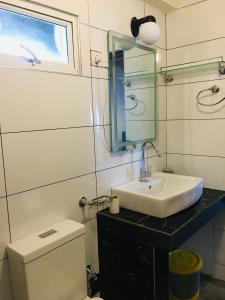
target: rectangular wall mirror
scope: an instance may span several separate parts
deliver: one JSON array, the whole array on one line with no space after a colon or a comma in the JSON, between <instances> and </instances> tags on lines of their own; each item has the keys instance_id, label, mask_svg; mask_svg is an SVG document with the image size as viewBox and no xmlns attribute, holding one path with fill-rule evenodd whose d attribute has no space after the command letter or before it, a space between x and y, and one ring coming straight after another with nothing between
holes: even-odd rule
<instances>
[{"instance_id":1,"label":"rectangular wall mirror","mask_svg":"<svg viewBox=\"0 0 225 300\"><path fill-rule=\"evenodd\" d=\"M148 141L154 142L157 137L157 117L156 88L157 79L156 70L156 54L155 50L141 44L138 44L135 39L121 34L110 31L108 36L109 58L110 80L111 136L111 144L112 152L125 151L131 146L135 147L138 144Z\"/></svg>"}]
</instances>

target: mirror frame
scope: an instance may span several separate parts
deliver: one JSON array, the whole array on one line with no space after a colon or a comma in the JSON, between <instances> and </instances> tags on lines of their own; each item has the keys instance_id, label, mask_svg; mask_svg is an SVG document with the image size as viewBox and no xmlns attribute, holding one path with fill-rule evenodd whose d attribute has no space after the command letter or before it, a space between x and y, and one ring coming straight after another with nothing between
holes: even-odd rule
<instances>
[{"instance_id":1,"label":"mirror frame","mask_svg":"<svg viewBox=\"0 0 225 300\"><path fill-rule=\"evenodd\" d=\"M109 65L109 79L110 101L110 110L111 144L111 152L115 153L122 151L126 151L131 148L135 149L138 144L142 144L147 141L154 142L157 140L158 126L158 120L157 115L158 117L157 94L157 74L156 70L157 66L156 61L156 50L137 42L135 38L122 34L113 31L109 31L108 36L108 43ZM138 140L120 142L118 136L118 121L117 104L118 106L117 99L117 76L116 67L115 44L115 40L123 40L128 43L133 44L136 48L142 49L151 53L154 55L154 65L153 80L155 112L155 119L154 136L153 138L142 139Z\"/></svg>"}]
</instances>

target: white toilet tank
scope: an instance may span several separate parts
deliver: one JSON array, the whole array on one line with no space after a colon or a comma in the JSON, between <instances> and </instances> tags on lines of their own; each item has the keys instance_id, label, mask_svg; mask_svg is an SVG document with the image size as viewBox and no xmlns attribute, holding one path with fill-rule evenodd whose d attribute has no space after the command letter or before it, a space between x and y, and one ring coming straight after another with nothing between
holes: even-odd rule
<instances>
[{"instance_id":1,"label":"white toilet tank","mask_svg":"<svg viewBox=\"0 0 225 300\"><path fill-rule=\"evenodd\" d=\"M11 279L13 288L14 300L83 300L87 295L86 271L85 254L85 226L71 220L65 220L46 229L31 235L21 240L14 242L8 246L8 253L10 268Z\"/></svg>"}]
</instances>

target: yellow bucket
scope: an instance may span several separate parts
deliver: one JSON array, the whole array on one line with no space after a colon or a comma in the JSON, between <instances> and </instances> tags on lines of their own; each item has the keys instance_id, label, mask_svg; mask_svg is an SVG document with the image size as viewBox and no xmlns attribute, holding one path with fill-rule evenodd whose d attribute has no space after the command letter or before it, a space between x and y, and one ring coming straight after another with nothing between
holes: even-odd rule
<instances>
[{"instance_id":1,"label":"yellow bucket","mask_svg":"<svg viewBox=\"0 0 225 300\"><path fill-rule=\"evenodd\" d=\"M203 262L200 256L196 253L192 251L188 250L180 250L182 249L171 252L169 257L170 277L170 300L178 300L182 299L191 300L199 300L200 278L200 273L203 266Z\"/></svg>"}]
</instances>

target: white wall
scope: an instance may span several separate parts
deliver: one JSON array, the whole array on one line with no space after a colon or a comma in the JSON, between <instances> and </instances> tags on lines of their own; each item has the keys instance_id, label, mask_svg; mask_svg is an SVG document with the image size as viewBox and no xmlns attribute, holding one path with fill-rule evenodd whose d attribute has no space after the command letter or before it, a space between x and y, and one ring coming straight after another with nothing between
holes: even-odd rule
<instances>
[{"instance_id":1,"label":"white wall","mask_svg":"<svg viewBox=\"0 0 225 300\"><path fill-rule=\"evenodd\" d=\"M161 27L162 37L156 48L159 53L159 64L165 65L166 50L165 43L165 14L140 0L73 0L39 0L40 3L79 15L81 23L82 76L51 74L0 68L0 118L1 130L0 171L0 300L11 300L8 273L8 263L6 251L6 246L10 241L14 241L66 218L70 218L85 224L87 231L87 262L96 265L98 260L97 253L96 214L95 210L82 211L78 206L78 200L85 195L89 200L98 195L110 193L111 186L124 182L138 175L140 161L140 151L115 155L110 154L104 138L103 125L108 135L110 127L108 113L108 85L107 74L103 74L102 70L90 66L90 50L102 51L104 59L107 57L107 33L109 29L130 35L129 23L132 16L140 17L151 12L156 16ZM151 159L154 169L161 170L165 166L166 150L166 88L162 84L159 88L160 96L160 131L159 142L160 152L165 155L160 159L155 157ZM103 109L106 98L107 106L105 110L105 124L103 124ZM154 156L153 152L149 150L149 157Z\"/></svg>"},{"instance_id":2,"label":"white wall","mask_svg":"<svg viewBox=\"0 0 225 300\"><path fill-rule=\"evenodd\" d=\"M218 76L217 67L210 68L205 71L187 72L180 75L174 76L174 81L167 89L167 150L168 154L167 158L168 166L173 168L177 173L203 177L205 186L225 190L225 107L224 102L215 108L205 108L196 106L196 96L199 91L203 89L208 88L215 84L219 85L221 89L220 93L208 100L213 101L217 101L225 96L225 76ZM225 4L224 0L209 0L205 1L186 1L189 2L197 2L189 6L184 7L176 11L167 14L167 61L168 65L173 65L204 60L217 57L225 57L224 37L225 39L225 21L224 16ZM207 268L207 272L212 274L216 277L225 280L225 221L224 223L225 215L223 212L214 222L210 224L201 232L190 241L189 246L193 245L205 257L205 261Z\"/></svg>"}]
</instances>

